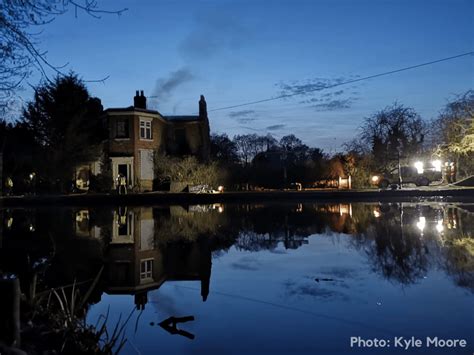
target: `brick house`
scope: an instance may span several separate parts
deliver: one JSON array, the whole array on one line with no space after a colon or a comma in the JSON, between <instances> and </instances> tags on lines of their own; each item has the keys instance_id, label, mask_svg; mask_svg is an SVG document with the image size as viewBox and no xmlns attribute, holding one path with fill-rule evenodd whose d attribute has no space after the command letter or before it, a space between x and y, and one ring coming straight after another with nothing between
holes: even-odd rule
<instances>
[{"instance_id":1,"label":"brick house","mask_svg":"<svg viewBox=\"0 0 474 355\"><path fill-rule=\"evenodd\" d=\"M126 177L128 188L138 191L149 191L153 190L154 171L153 156L156 151L172 155L195 155L204 161L209 158L210 142L209 123L205 98L201 95L198 115L178 116L164 116L156 110L147 109L147 101L143 92L136 91L133 106L122 108L110 108L104 111L105 118L108 126L109 137L105 145L105 150L111 161L111 167L114 184L119 173Z\"/></svg>"}]
</instances>

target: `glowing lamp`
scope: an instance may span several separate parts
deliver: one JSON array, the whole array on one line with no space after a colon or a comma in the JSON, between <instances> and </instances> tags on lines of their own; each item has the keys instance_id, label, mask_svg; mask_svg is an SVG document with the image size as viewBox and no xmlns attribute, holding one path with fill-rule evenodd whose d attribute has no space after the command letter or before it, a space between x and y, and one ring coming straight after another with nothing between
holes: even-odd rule
<instances>
[{"instance_id":1,"label":"glowing lamp","mask_svg":"<svg viewBox=\"0 0 474 355\"><path fill-rule=\"evenodd\" d=\"M423 174L424 170L423 162L419 161L418 161L414 163L414 167L416 168L418 174Z\"/></svg>"}]
</instances>

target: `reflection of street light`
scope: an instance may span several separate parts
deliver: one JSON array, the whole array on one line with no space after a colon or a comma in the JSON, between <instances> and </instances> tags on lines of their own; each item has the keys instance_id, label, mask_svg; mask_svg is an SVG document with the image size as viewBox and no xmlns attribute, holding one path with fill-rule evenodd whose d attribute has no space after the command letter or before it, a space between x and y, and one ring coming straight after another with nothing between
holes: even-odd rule
<instances>
[{"instance_id":1,"label":"reflection of street light","mask_svg":"<svg viewBox=\"0 0 474 355\"><path fill-rule=\"evenodd\" d=\"M419 219L419 221L415 224L422 233L424 229L426 224L426 220L424 216L420 216Z\"/></svg>"},{"instance_id":2,"label":"reflection of street light","mask_svg":"<svg viewBox=\"0 0 474 355\"><path fill-rule=\"evenodd\" d=\"M213 210L217 210L219 213L223 213L224 211L224 206L222 204L216 203L217 204L213 204L212 207Z\"/></svg>"},{"instance_id":3,"label":"reflection of street light","mask_svg":"<svg viewBox=\"0 0 474 355\"><path fill-rule=\"evenodd\" d=\"M443 224L443 220L438 220L437 223L436 227L435 227L438 232L438 233L442 233L444 229Z\"/></svg>"},{"instance_id":4,"label":"reflection of street light","mask_svg":"<svg viewBox=\"0 0 474 355\"><path fill-rule=\"evenodd\" d=\"M397 147L398 168L398 181L399 189L402 189L402 183L403 183L402 179L401 168L401 150L400 152L401 145L402 143L400 138L396 141L398 142Z\"/></svg>"}]
</instances>

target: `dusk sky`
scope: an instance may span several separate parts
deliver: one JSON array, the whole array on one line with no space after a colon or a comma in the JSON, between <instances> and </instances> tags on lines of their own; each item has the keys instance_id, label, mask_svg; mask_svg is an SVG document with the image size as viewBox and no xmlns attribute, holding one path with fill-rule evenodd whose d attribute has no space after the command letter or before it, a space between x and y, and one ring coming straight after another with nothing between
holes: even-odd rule
<instances>
[{"instance_id":1,"label":"dusk sky","mask_svg":"<svg viewBox=\"0 0 474 355\"><path fill-rule=\"evenodd\" d=\"M112 0L98 2L103 9L129 8L122 16L104 15L99 21L79 11L76 19L72 10L44 28L40 47L48 51L47 58L55 65L69 64L65 70L73 70L86 80L111 76L103 83L87 83L91 94L100 98L105 108L131 106L135 90L144 90L149 99L149 108L157 109L163 114L196 114L200 95L204 94L208 104L211 131L231 135L247 133L272 134L276 139L292 132L310 146L320 147L331 154L353 137L364 118L396 101L413 108L425 119L435 118L448 100L474 87L474 56L468 56L430 66L339 87L305 94L305 90L346 80L362 77L472 51L474 47L474 1L470 0L317 1L249 1L212 0L208 1L150 1ZM295 97L231 109L211 112L218 108L296 92L304 93ZM28 90L22 93L26 100L32 95ZM28 82L37 85L37 78L31 77Z\"/></svg>"}]
</instances>

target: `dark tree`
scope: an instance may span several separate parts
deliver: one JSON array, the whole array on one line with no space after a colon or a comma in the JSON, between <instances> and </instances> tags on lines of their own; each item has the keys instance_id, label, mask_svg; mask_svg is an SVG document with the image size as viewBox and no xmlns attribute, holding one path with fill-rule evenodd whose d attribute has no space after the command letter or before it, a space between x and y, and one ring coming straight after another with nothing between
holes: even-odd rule
<instances>
[{"instance_id":1,"label":"dark tree","mask_svg":"<svg viewBox=\"0 0 474 355\"><path fill-rule=\"evenodd\" d=\"M211 159L218 162L226 164L230 164L237 163L239 159L237 146L235 142L230 139L226 134L211 134Z\"/></svg>"},{"instance_id":2,"label":"dark tree","mask_svg":"<svg viewBox=\"0 0 474 355\"><path fill-rule=\"evenodd\" d=\"M303 145L302 141L293 134L292 134L285 136L280 139L280 146L288 151L290 151Z\"/></svg>"},{"instance_id":3,"label":"dark tree","mask_svg":"<svg viewBox=\"0 0 474 355\"><path fill-rule=\"evenodd\" d=\"M395 104L384 109L365 119L364 123L361 128L362 131L359 138L361 143L366 146L373 156L375 165L382 170L389 170L397 165L399 153L402 159L409 159L423 150L423 145L426 133L426 124L416 112L412 109L399 104Z\"/></svg>"},{"instance_id":4,"label":"dark tree","mask_svg":"<svg viewBox=\"0 0 474 355\"><path fill-rule=\"evenodd\" d=\"M31 133L24 124L15 123L15 124L0 120L0 145L3 161L3 174L2 178L4 191L10 193L23 193L27 191L31 180L29 176L34 170L34 163L38 158L38 148L34 143L33 137ZM11 187L7 187L7 181L9 178L14 185Z\"/></svg>"},{"instance_id":5,"label":"dark tree","mask_svg":"<svg viewBox=\"0 0 474 355\"><path fill-rule=\"evenodd\" d=\"M267 147L268 140L267 137L256 135L258 134L248 134L244 135L239 135L235 136L233 140L238 148L239 157L246 165L250 163L255 156L259 153L263 152Z\"/></svg>"},{"instance_id":6,"label":"dark tree","mask_svg":"<svg viewBox=\"0 0 474 355\"><path fill-rule=\"evenodd\" d=\"M29 102L23 113L22 122L32 134L33 143L39 146L42 154L42 160L38 161L37 172L52 182L60 181L63 190L66 183L72 180L74 169L77 165L97 159L100 154L101 141L105 138L105 125L101 119L102 107L99 99L90 97L86 87L76 75L72 74L64 77L57 77L53 82L44 84L36 88L33 102Z\"/></svg>"}]
</instances>

